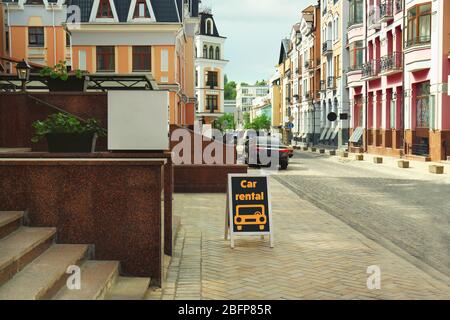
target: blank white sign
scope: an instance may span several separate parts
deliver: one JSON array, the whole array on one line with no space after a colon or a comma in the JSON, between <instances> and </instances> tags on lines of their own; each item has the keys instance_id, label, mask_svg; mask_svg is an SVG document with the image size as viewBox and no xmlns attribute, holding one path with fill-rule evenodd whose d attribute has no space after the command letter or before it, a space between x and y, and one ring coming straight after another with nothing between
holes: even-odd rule
<instances>
[{"instance_id":1,"label":"blank white sign","mask_svg":"<svg viewBox=\"0 0 450 320\"><path fill-rule=\"evenodd\" d=\"M147 150L165 150L169 149L169 95L168 91L108 91L108 150L115 150L140 151Z\"/></svg>"}]
</instances>

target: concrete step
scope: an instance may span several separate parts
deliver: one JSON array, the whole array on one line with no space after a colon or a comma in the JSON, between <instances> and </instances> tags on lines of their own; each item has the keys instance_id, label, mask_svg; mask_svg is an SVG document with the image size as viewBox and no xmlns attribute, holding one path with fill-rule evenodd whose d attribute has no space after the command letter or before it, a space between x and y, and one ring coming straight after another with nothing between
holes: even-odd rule
<instances>
[{"instance_id":1,"label":"concrete step","mask_svg":"<svg viewBox=\"0 0 450 320\"><path fill-rule=\"evenodd\" d=\"M6 236L15 231L21 226L24 213L19 211L3 211L5 212L0 212L0 239L1 239Z\"/></svg>"},{"instance_id":2,"label":"concrete step","mask_svg":"<svg viewBox=\"0 0 450 320\"><path fill-rule=\"evenodd\" d=\"M81 290L71 290L64 286L62 288L54 297L55 300L97 300L104 299L108 291L114 283L119 272L119 262L115 261L85 261L81 267Z\"/></svg>"},{"instance_id":3,"label":"concrete step","mask_svg":"<svg viewBox=\"0 0 450 320\"><path fill-rule=\"evenodd\" d=\"M111 289L106 298L108 300L142 300L144 297L149 287L151 278L122 277L118 277L116 282Z\"/></svg>"},{"instance_id":4,"label":"concrete step","mask_svg":"<svg viewBox=\"0 0 450 320\"><path fill-rule=\"evenodd\" d=\"M68 267L72 265L80 265L82 260L84 260L88 249L88 245L52 245L49 249L33 261L15 276L10 280L0 287L0 300L35 300L48 299L52 297L61 289L69 275L66 272Z\"/></svg>"},{"instance_id":5,"label":"concrete step","mask_svg":"<svg viewBox=\"0 0 450 320\"><path fill-rule=\"evenodd\" d=\"M56 228L36 228L20 227L19 229L0 240L0 286L11 278L28 264L50 247L52 245L54 236L56 232Z\"/></svg>"}]
</instances>

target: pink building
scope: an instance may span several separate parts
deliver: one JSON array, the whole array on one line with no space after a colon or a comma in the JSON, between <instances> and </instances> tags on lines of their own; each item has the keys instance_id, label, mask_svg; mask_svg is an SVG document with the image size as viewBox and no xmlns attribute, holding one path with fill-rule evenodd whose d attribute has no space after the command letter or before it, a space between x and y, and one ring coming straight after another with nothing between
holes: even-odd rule
<instances>
[{"instance_id":1,"label":"pink building","mask_svg":"<svg viewBox=\"0 0 450 320\"><path fill-rule=\"evenodd\" d=\"M359 148L370 153L394 156L405 155L412 158L437 161L444 160L449 155L450 129L450 115L447 107L449 100L447 85L449 71L450 33L450 23L444 20L444 12L450 13L450 1L440 0L436 1L414 0L364 0L364 19L363 28L358 28L358 34L354 39L360 39L362 33L364 41L364 62L361 68L361 82L357 79L355 71L350 70L347 74L350 102L352 106L351 123L352 127L351 148ZM349 26L349 56L352 61L352 52L359 51L360 43L352 45L351 36L355 29Z\"/></svg>"}]
</instances>

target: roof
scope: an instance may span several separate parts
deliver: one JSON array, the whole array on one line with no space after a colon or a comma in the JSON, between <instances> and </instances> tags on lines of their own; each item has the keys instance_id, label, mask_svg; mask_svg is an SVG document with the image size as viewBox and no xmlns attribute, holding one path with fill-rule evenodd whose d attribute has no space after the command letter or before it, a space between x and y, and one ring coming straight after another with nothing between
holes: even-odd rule
<instances>
[{"instance_id":1,"label":"roof","mask_svg":"<svg viewBox=\"0 0 450 320\"><path fill-rule=\"evenodd\" d=\"M182 16L183 4L182 6L183 0L150 0L155 16L157 22L179 22ZM89 22L89 17L95 0L67 0L67 5L78 5L81 10L81 22ZM119 22L127 22L127 18L132 0L113 0L118 16ZM198 14L198 0L192 0L192 8L193 12L192 15Z\"/></svg>"},{"instance_id":2,"label":"roof","mask_svg":"<svg viewBox=\"0 0 450 320\"><path fill-rule=\"evenodd\" d=\"M212 13L206 12L205 11L199 13L200 19L200 35L203 35L215 37L221 37L218 30L217 26ZM206 24L209 19L211 19L213 24L213 30L212 34L207 34L206 31Z\"/></svg>"},{"instance_id":3,"label":"roof","mask_svg":"<svg viewBox=\"0 0 450 320\"><path fill-rule=\"evenodd\" d=\"M278 64L280 64L284 62L287 59L288 55L290 42L289 39L285 38L286 39L282 39L281 44L279 59Z\"/></svg>"}]
</instances>

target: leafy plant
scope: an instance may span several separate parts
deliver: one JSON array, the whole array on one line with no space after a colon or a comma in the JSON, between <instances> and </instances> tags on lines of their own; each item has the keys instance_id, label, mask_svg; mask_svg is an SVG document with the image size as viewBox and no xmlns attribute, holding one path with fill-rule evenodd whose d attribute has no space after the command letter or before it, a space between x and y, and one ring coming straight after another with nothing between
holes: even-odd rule
<instances>
[{"instance_id":1,"label":"leafy plant","mask_svg":"<svg viewBox=\"0 0 450 320\"><path fill-rule=\"evenodd\" d=\"M245 123L245 129L264 130L262 129L269 130L270 130L271 124L271 120L267 115L263 114L259 116L254 118L252 122L249 122Z\"/></svg>"},{"instance_id":2,"label":"leafy plant","mask_svg":"<svg viewBox=\"0 0 450 320\"><path fill-rule=\"evenodd\" d=\"M53 67L45 67L40 71L40 75L45 77L49 77L53 79L58 79L65 81L69 80L68 79L70 74L72 74L76 76L76 78L81 79L87 72L79 70L75 70L71 72L69 72L67 68L66 61L61 61Z\"/></svg>"},{"instance_id":3,"label":"leafy plant","mask_svg":"<svg viewBox=\"0 0 450 320\"><path fill-rule=\"evenodd\" d=\"M32 139L32 142L37 142L48 134L53 133L73 133L84 134L91 133L96 134L101 137L106 135L106 130L102 128L100 122L95 119L88 119L87 121L83 122L71 115L63 113L57 113L49 116L46 120L42 121L35 121L32 125L35 130L35 135Z\"/></svg>"},{"instance_id":4,"label":"leafy plant","mask_svg":"<svg viewBox=\"0 0 450 320\"><path fill-rule=\"evenodd\" d=\"M234 116L235 115L227 113L229 114L225 114L219 118L214 121L214 128L222 131L227 130L234 130L235 128L235 121Z\"/></svg>"}]
</instances>

